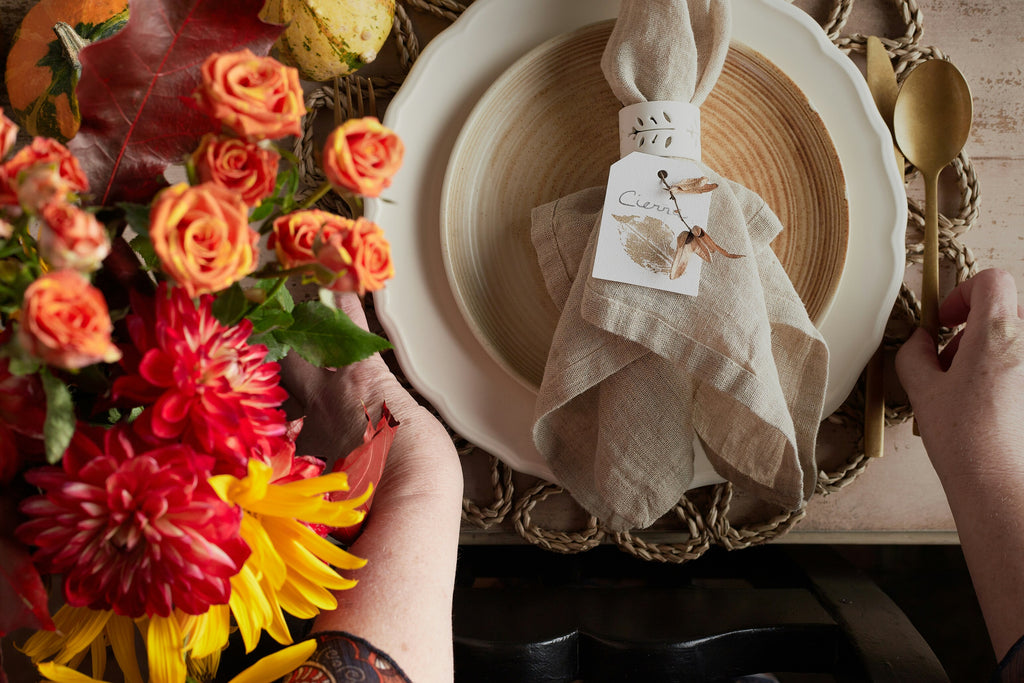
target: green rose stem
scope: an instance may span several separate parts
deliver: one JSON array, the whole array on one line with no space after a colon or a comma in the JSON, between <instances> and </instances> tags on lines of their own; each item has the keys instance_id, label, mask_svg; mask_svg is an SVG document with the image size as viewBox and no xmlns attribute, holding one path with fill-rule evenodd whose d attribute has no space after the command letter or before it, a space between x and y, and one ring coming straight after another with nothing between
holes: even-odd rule
<instances>
[{"instance_id":1,"label":"green rose stem","mask_svg":"<svg viewBox=\"0 0 1024 683\"><path fill-rule=\"evenodd\" d=\"M303 210L312 208L316 203L330 192L332 188L330 181L324 181L313 195L312 195L299 205L298 209Z\"/></svg>"},{"instance_id":2,"label":"green rose stem","mask_svg":"<svg viewBox=\"0 0 1024 683\"><path fill-rule=\"evenodd\" d=\"M333 189L339 197L346 205L352 213L353 217L362 214L362 202L360 196L345 192L338 188L333 186L329 181L324 181L313 195L308 198L298 206L299 210L309 209L314 207L317 202L325 196Z\"/></svg>"}]
</instances>

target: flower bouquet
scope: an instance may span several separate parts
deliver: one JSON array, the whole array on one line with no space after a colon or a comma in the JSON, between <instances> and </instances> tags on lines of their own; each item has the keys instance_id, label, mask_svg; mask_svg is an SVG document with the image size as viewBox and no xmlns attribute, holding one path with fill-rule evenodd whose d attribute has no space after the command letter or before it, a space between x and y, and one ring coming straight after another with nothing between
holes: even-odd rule
<instances>
[{"instance_id":1,"label":"flower bouquet","mask_svg":"<svg viewBox=\"0 0 1024 683\"><path fill-rule=\"evenodd\" d=\"M258 21L261 3L248 0L132 1L129 23L118 34L82 49L78 96L83 125L68 145L40 136L17 149L17 126L0 113L0 624L0 636L27 627L36 632L19 645L48 681L84 681L104 678L109 648L128 681L210 680L233 629L251 652L264 631L281 645L293 643L285 615L306 619L337 605L331 591L352 587L363 561L329 538L333 529L350 539L361 524L396 424L387 413L366 428L365 443L328 473L317 454L295 454L300 421L287 421L277 361L292 351L317 366L342 366L388 347L386 341L361 329L333 305L335 293L379 290L394 271L382 229L361 215L361 197L379 196L402 161L402 142L373 118L345 120L328 136L321 161L328 182L300 202L297 161L273 141L299 134L304 98L296 71L266 56L279 28ZM264 658L239 679L272 681L304 661L314 648L310 640ZM289 279L319 286L320 299L296 303L285 285ZM315 208L316 201L333 190L353 209L343 216ZM358 482L347 476L355 458L372 458L378 467L357 466ZM51 614L47 583L63 604ZM92 678L77 671L88 655ZM168 185L176 169L188 180Z\"/></svg>"}]
</instances>

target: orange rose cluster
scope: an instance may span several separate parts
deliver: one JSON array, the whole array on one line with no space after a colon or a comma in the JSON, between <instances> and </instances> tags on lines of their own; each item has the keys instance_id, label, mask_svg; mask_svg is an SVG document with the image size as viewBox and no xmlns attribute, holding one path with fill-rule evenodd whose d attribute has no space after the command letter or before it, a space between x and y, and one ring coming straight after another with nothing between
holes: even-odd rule
<instances>
[{"instance_id":1,"label":"orange rose cluster","mask_svg":"<svg viewBox=\"0 0 1024 683\"><path fill-rule=\"evenodd\" d=\"M277 196L281 155L272 141L300 133L306 105L296 70L267 57L244 51L211 54L201 66L201 82L192 97L199 108L222 124L222 132L206 134L186 161L190 182L167 187L155 196L149 212L148 236L163 273L192 298L219 293L250 275L273 278L297 273L333 291L364 294L381 289L394 273L389 245L380 226L362 217L347 218L304 205L293 211L295 200ZM41 136L15 152L18 127L0 113L0 242L26 239L25 215L40 226L34 245L40 265L24 295L16 326L17 342L28 354L57 367L76 370L98 362L115 362L121 353L111 340L112 322L103 296L90 282L90 274L98 270L111 251L111 236L94 212L78 207L78 197L89 190L87 179L77 160L62 143ZM327 181L315 197L333 189L347 197L380 197L403 162L404 148L398 136L371 116L346 121L328 136L321 158ZM278 267L258 272L260 232L253 228L253 212L259 208L262 215L272 214L262 230L269 233L267 247L277 255Z\"/></svg>"},{"instance_id":2,"label":"orange rose cluster","mask_svg":"<svg viewBox=\"0 0 1024 683\"><path fill-rule=\"evenodd\" d=\"M88 190L88 182L77 160L63 144L49 138L37 137L0 165L0 208L9 216L31 216L39 221L37 248L45 270L24 290L16 334L19 345L26 353L52 366L74 370L100 362L115 362L122 354L111 340L112 322L107 305L101 293L89 281L88 274L98 269L112 246L106 229L93 214L74 204L77 195ZM12 151L19 128L0 111L0 161ZM13 238L13 225L0 220L0 239L7 240Z\"/></svg>"},{"instance_id":3,"label":"orange rose cluster","mask_svg":"<svg viewBox=\"0 0 1024 683\"><path fill-rule=\"evenodd\" d=\"M284 136L300 134L305 109L297 72L269 57L261 57L245 51L213 54L201 65L202 82L193 96L199 108L223 124L224 133L206 135L187 162L203 189L168 188L158 196L151 217L150 236L165 272L193 296L221 291L257 268L256 233L242 224L238 207L226 205L227 195L213 188L221 188L238 196L247 207L255 207L275 193L280 156L267 142ZM393 274L389 245L380 227L364 218L348 219L316 209L304 208L272 220L273 231L268 242L284 269L299 272L334 291L354 291L361 295L381 288ZM323 167L330 187L347 195L378 198L402 163L404 149L401 140L374 117L348 120L329 135L323 154Z\"/></svg>"},{"instance_id":4,"label":"orange rose cluster","mask_svg":"<svg viewBox=\"0 0 1024 683\"><path fill-rule=\"evenodd\" d=\"M353 220L316 209L307 209L280 217L274 223L267 247L274 250L282 265L288 269L310 266L314 277L320 284L334 291L354 291L360 295L380 289L393 274L389 246L379 226L361 217Z\"/></svg>"}]
</instances>

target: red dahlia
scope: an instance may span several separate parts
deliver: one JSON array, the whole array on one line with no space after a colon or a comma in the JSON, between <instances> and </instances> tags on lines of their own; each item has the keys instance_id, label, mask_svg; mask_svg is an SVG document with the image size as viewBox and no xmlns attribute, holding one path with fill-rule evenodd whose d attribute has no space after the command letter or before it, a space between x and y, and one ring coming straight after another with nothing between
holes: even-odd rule
<instances>
[{"instance_id":1,"label":"red dahlia","mask_svg":"<svg viewBox=\"0 0 1024 683\"><path fill-rule=\"evenodd\" d=\"M158 292L151 330L144 319L134 313L129 323L132 339L142 355L140 363L114 384L115 397L132 399L147 407L135 424L137 433L152 443L179 439L217 457L214 473L245 474L247 460L261 441L283 437L286 427L284 413L279 408L288 395L279 384L279 364L263 362L267 351L265 346L247 344L253 325L246 319L230 328L218 322L212 312L213 296L200 297L198 308L182 289L162 286Z\"/></svg>"},{"instance_id":2,"label":"red dahlia","mask_svg":"<svg viewBox=\"0 0 1024 683\"><path fill-rule=\"evenodd\" d=\"M18 540L38 547L33 558L42 571L65 575L65 594L69 605L109 611L133 618L149 615L168 616L175 607L189 614L204 614L211 605L228 603L231 579L241 568L251 551L239 535L242 510L221 500L207 482L204 472L210 465L188 446L167 446L148 450L133 441L125 430L116 427L105 434L102 447L79 431L59 466L30 470L25 477L44 492L23 502L22 511L30 518L17 529Z\"/></svg>"}]
</instances>

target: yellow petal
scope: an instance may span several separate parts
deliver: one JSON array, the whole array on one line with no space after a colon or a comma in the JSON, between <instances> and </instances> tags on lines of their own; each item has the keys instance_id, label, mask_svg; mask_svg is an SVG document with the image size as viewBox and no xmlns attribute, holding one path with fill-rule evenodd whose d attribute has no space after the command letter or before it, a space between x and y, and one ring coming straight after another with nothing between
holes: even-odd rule
<instances>
[{"instance_id":1,"label":"yellow petal","mask_svg":"<svg viewBox=\"0 0 1024 683\"><path fill-rule=\"evenodd\" d=\"M101 636L108 620L113 613L109 610L105 611L92 610L87 608L71 608L66 614L67 624L58 625L58 630L66 633L67 637L60 652L53 660L59 664L66 664L77 654L85 649L97 638Z\"/></svg>"},{"instance_id":2,"label":"yellow petal","mask_svg":"<svg viewBox=\"0 0 1024 683\"><path fill-rule=\"evenodd\" d=\"M208 482L220 498L226 502L232 502L232 493L233 485L238 481L235 477L228 475L216 475L208 478Z\"/></svg>"},{"instance_id":3,"label":"yellow petal","mask_svg":"<svg viewBox=\"0 0 1024 683\"><path fill-rule=\"evenodd\" d=\"M182 635L180 626L173 614L168 617L154 616L150 618L147 633L147 648L150 678L150 683L181 683L185 680L187 672L184 660Z\"/></svg>"},{"instance_id":4,"label":"yellow petal","mask_svg":"<svg viewBox=\"0 0 1024 683\"><path fill-rule=\"evenodd\" d=\"M195 658L207 658L214 654L218 655L227 646L230 632L230 612L228 604L222 605L213 605L206 613L196 616L191 637L187 644Z\"/></svg>"},{"instance_id":5,"label":"yellow petal","mask_svg":"<svg viewBox=\"0 0 1024 683\"><path fill-rule=\"evenodd\" d=\"M311 619L315 617L319 614L320 609L307 598L302 589L291 582L286 582L279 591L277 596L283 609L290 614L301 619ZM336 599L334 605L326 609L332 609L337 606Z\"/></svg>"},{"instance_id":6,"label":"yellow petal","mask_svg":"<svg viewBox=\"0 0 1024 683\"><path fill-rule=\"evenodd\" d=\"M273 611L273 619L266 627L267 633L277 642L286 645L290 645L293 641L290 631L284 617L283 611L278 601L276 599Z\"/></svg>"},{"instance_id":7,"label":"yellow petal","mask_svg":"<svg viewBox=\"0 0 1024 683\"><path fill-rule=\"evenodd\" d=\"M251 515L243 515L240 531L242 537L252 550L252 554L246 563L256 572L269 578L272 586L278 587L285 581L287 570L284 562L276 551L274 542L259 519Z\"/></svg>"},{"instance_id":8,"label":"yellow petal","mask_svg":"<svg viewBox=\"0 0 1024 683\"><path fill-rule=\"evenodd\" d=\"M301 546L297 544L282 544L281 552L289 565L288 582L300 578L328 589L340 589L346 587L350 580L344 578Z\"/></svg>"},{"instance_id":9,"label":"yellow petal","mask_svg":"<svg viewBox=\"0 0 1024 683\"><path fill-rule=\"evenodd\" d=\"M320 609L334 609L337 605L337 601L333 593L320 582L310 580L296 571L289 576L286 586L293 586L303 597L307 603ZM338 588L339 590L349 587L345 585Z\"/></svg>"},{"instance_id":10,"label":"yellow petal","mask_svg":"<svg viewBox=\"0 0 1024 683\"><path fill-rule=\"evenodd\" d=\"M250 502L259 500L263 498L270 483L273 472L270 466L251 458L249 463L248 474L244 479L240 480L230 475L218 475L208 478L209 483L223 500L247 507Z\"/></svg>"},{"instance_id":11,"label":"yellow petal","mask_svg":"<svg viewBox=\"0 0 1024 683\"><path fill-rule=\"evenodd\" d=\"M344 569L359 569L366 565L367 560L358 557L344 550L303 524L294 520L286 519L268 519L266 522L268 531L273 534L293 538L320 559L334 566Z\"/></svg>"},{"instance_id":12,"label":"yellow petal","mask_svg":"<svg viewBox=\"0 0 1024 683\"><path fill-rule=\"evenodd\" d=\"M58 632L39 630L34 633L19 649L35 663L51 657L59 650L64 639L64 636ZM54 619L56 622L56 615Z\"/></svg>"},{"instance_id":13,"label":"yellow petal","mask_svg":"<svg viewBox=\"0 0 1024 683\"><path fill-rule=\"evenodd\" d=\"M261 628L272 620L272 616L269 603L251 569L247 563L238 574L231 578L232 591L229 600L230 611L234 614L236 623L242 636L247 654L255 647L259 640Z\"/></svg>"},{"instance_id":14,"label":"yellow petal","mask_svg":"<svg viewBox=\"0 0 1024 683\"><path fill-rule=\"evenodd\" d=\"M266 577L260 578L260 584L265 596L270 604L271 612L271 619L265 626L267 633L279 643L286 645L291 645L293 641L279 601L278 587L271 587Z\"/></svg>"},{"instance_id":15,"label":"yellow petal","mask_svg":"<svg viewBox=\"0 0 1024 683\"><path fill-rule=\"evenodd\" d=\"M97 638L90 644L90 649L92 672L93 678L102 679L106 671L107 657L107 650L105 641L101 638Z\"/></svg>"},{"instance_id":16,"label":"yellow petal","mask_svg":"<svg viewBox=\"0 0 1024 683\"><path fill-rule=\"evenodd\" d=\"M53 662L45 662L38 665L39 672L46 680L55 683L103 683L103 682L62 665L57 664Z\"/></svg>"},{"instance_id":17,"label":"yellow petal","mask_svg":"<svg viewBox=\"0 0 1024 683\"><path fill-rule=\"evenodd\" d=\"M340 589L350 586L351 580L343 578L328 565L312 553L292 535L286 534L275 535L278 551L289 566L288 581L292 580L295 576L300 576L324 587Z\"/></svg>"},{"instance_id":18,"label":"yellow petal","mask_svg":"<svg viewBox=\"0 0 1024 683\"><path fill-rule=\"evenodd\" d=\"M324 494L336 491L349 491L346 472L334 472L316 477L273 485L287 491L289 495L295 495L309 497L318 497Z\"/></svg>"},{"instance_id":19,"label":"yellow petal","mask_svg":"<svg viewBox=\"0 0 1024 683\"><path fill-rule=\"evenodd\" d=\"M135 639L136 631L134 623L130 618L114 614L107 623L106 632L116 660L122 672L127 683L144 683L138 664Z\"/></svg>"},{"instance_id":20,"label":"yellow petal","mask_svg":"<svg viewBox=\"0 0 1024 683\"><path fill-rule=\"evenodd\" d=\"M232 679L229 683L270 683L292 672L308 659L316 649L316 642L314 638L286 648L263 658Z\"/></svg>"},{"instance_id":21,"label":"yellow petal","mask_svg":"<svg viewBox=\"0 0 1024 683\"><path fill-rule=\"evenodd\" d=\"M293 517L301 519L310 519L312 515L316 515L324 505L325 501L319 498L309 498L298 496L292 496L279 490L268 490L267 495L258 500L248 500L239 503L246 511L260 515Z\"/></svg>"}]
</instances>

